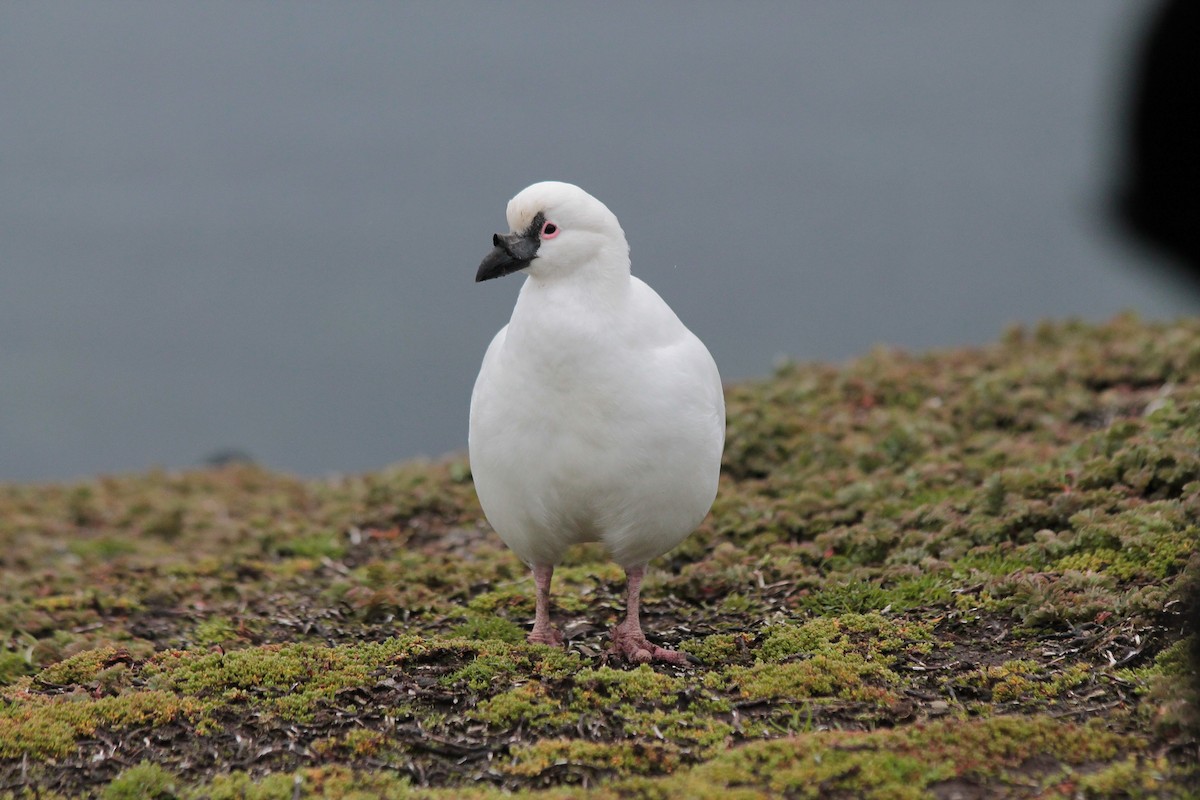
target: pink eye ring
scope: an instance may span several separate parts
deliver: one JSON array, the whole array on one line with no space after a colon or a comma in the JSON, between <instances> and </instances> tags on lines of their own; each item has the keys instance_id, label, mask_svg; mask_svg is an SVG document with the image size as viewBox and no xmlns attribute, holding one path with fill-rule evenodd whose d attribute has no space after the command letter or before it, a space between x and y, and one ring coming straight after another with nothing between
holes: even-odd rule
<instances>
[{"instance_id":1,"label":"pink eye ring","mask_svg":"<svg viewBox=\"0 0 1200 800\"><path fill-rule=\"evenodd\" d=\"M540 233L540 237L543 239L551 239L556 237L560 232L560 228L555 223L548 221L543 223Z\"/></svg>"}]
</instances>

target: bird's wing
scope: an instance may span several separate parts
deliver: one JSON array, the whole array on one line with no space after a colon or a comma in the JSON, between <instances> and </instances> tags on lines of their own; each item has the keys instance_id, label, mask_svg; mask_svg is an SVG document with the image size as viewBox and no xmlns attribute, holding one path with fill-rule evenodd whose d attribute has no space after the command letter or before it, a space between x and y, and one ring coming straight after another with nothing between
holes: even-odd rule
<instances>
[{"instance_id":1,"label":"bird's wing","mask_svg":"<svg viewBox=\"0 0 1200 800\"><path fill-rule=\"evenodd\" d=\"M494 378L494 371L507 335L508 326L506 323L493 338L486 351L473 389L470 410L470 418L473 423L477 417L478 405L481 401L481 397L486 395Z\"/></svg>"}]
</instances>

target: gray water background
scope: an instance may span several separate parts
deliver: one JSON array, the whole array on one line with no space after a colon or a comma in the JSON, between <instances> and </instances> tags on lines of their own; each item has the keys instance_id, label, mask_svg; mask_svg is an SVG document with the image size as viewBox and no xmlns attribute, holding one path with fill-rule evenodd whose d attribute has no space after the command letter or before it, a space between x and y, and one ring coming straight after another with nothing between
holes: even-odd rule
<instances>
[{"instance_id":1,"label":"gray water background","mask_svg":"<svg viewBox=\"0 0 1200 800\"><path fill-rule=\"evenodd\" d=\"M1120 160L1125 85L1149 4L1136 1L811 0L776 3L18 3L0 5L0 480L26 481L195 464L220 447L238 447L269 466L309 475L354 471L464 448L470 388L485 346L511 310L521 278L474 285L471 279L511 196L530 182L551 178L577 182L615 210L631 242L634 267L708 344L728 381L766 375L779 357L839 361L882 343L918 350L987 342L1012 323L1076 316L1099 321L1127 308L1153 319L1196 313L1197 299L1152 270L1156 257L1125 242L1106 208Z\"/></svg>"}]
</instances>

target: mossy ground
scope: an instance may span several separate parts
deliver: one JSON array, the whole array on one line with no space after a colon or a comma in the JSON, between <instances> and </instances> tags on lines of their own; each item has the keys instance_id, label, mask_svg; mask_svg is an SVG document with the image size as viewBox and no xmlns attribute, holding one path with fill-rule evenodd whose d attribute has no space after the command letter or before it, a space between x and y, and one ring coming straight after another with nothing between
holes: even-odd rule
<instances>
[{"instance_id":1,"label":"mossy ground","mask_svg":"<svg viewBox=\"0 0 1200 800\"><path fill-rule=\"evenodd\" d=\"M1067 323L1012 331L994 346L918 356L882 349L844 366L788 364L769 380L729 388L729 430L720 495L708 520L685 544L655 564L644 591L645 625L655 639L701 657L697 668L628 667L606 660L607 631L621 611L621 574L596 547L579 548L556 574L557 621L569 634L567 650L528 645L522 637L532 613L532 580L483 522L464 460L407 465L365 476L308 482L250 467L99 478L69 485L0 487L0 797L239 798L677 797L1196 797L1196 714L1183 588L1189 571L1200 566L1200 321L1154 326L1124 316L1102 326Z\"/></svg>"}]
</instances>

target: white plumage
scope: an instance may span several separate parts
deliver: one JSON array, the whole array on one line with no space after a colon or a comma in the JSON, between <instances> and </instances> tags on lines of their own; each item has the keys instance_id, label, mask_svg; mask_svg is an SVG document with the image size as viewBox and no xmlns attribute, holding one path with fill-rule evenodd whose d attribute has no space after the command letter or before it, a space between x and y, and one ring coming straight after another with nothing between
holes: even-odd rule
<instances>
[{"instance_id":1,"label":"white plumage","mask_svg":"<svg viewBox=\"0 0 1200 800\"><path fill-rule=\"evenodd\" d=\"M481 264L477 281L523 270L528 274L508 325L497 333L487 351L472 395L469 439L470 461L477 492L489 522L510 548L534 569L540 601L531 640L559 644L561 637L548 622L549 574L571 544L600 540L630 577L628 618L613 634L614 649L632 661L665 660L683 664L688 657L647 643L638 623L638 596L645 563L678 545L704 518L716 494L726 417L720 375L710 354L651 287L632 275L624 231L608 208L575 185L546 181L526 188L508 203L507 218L512 234L494 236L495 249Z\"/></svg>"}]
</instances>

